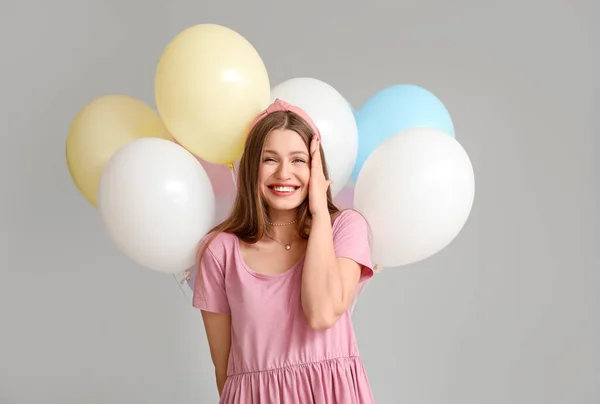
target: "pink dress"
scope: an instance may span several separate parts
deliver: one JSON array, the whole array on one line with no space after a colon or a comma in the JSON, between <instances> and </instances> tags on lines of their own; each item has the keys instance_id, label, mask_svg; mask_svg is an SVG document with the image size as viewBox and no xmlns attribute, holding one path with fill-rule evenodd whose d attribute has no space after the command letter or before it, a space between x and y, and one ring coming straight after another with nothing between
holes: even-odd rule
<instances>
[{"instance_id":1,"label":"pink dress","mask_svg":"<svg viewBox=\"0 0 600 404\"><path fill-rule=\"evenodd\" d=\"M366 372L360 359L349 310L331 328L324 331L313 330L308 325L303 312L300 295L303 258L285 273L278 275L265 275L257 273L247 266L241 258L239 239L232 234L222 233L212 242L202 260L202 276L204 295L197 286L194 291L193 306L205 311L230 314L232 322L232 337L227 380L220 400L221 404L370 404L374 402ZM368 227L362 216L353 210L346 210L337 216L333 224L334 245L337 256L350 258L362 265L361 284L373 276L368 239Z\"/></svg>"}]
</instances>

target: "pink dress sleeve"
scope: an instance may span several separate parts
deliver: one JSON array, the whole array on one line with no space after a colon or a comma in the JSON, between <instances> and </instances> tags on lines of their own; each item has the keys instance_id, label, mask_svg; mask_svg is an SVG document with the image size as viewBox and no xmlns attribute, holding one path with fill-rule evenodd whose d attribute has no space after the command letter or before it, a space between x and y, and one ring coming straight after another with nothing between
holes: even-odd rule
<instances>
[{"instance_id":1,"label":"pink dress sleeve","mask_svg":"<svg viewBox=\"0 0 600 404\"><path fill-rule=\"evenodd\" d=\"M230 314L230 309L225 288L225 273L222 265L216 257L209 246L195 270L197 271L193 292L193 306L204 311L225 314Z\"/></svg>"},{"instance_id":2,"label":"pink dress sleeve","mask_svg":"<svg viewBox=\"0 0 600 404\"><path fill-rule=\"evenodd\" d=\"M342 212L338 216L334 221L333 228L333 237L335 253L338 258L348 258L353 260L359 264L362 268L360 282L364 282L372 277L374 273L371 259L371 255L369 237L369 228L367 222L361 214L354 210L349 209Z\"/></svg>"}]
</instances>

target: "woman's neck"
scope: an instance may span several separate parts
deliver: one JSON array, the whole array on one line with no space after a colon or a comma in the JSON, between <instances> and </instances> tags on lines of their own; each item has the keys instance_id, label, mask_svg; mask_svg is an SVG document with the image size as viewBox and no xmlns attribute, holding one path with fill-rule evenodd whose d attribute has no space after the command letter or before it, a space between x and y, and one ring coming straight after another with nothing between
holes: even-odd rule
<instances>
[{"instance_id":1,"label":"woman's neck","mask_svg":"<svg viewBox=\"0 0 600 404\"><path fill-rule=\"evenodd\" d=\"M297 214L296 210L288 210L284 211L270 211L269 214L270 217L269 222L270 225L277 227L279 226L286 227L297 219Z\"/></svg>"},{"instance_id":2,"label":"woman's neck","mask_svg":"<svg viewBox=\"0 0 600 404\"><path fill-rule=\"evenodd\" d=\"M296 222L297 218L297 213L295 209L291 211L270 211L269 214L270 218L268 222L268 226L271 234L279 239L290 240L297 232Z\"/></svg>"}]
</instances>

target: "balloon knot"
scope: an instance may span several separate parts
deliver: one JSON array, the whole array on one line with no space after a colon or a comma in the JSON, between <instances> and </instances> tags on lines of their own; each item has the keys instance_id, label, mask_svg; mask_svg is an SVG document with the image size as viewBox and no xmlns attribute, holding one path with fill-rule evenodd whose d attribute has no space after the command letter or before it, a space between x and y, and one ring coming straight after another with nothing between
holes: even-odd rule
<instances>
[{"instance_id":1,"label":"balloon knot","mask_svg":"<svg viewBox=\"0 0 600 404\"><path fill-rule=\"evenodd\" d=\"M374 267L374 272L379 273L382 271L383 271L383 267L381 265L377 264Z\"/></svg>"}]
</instances>

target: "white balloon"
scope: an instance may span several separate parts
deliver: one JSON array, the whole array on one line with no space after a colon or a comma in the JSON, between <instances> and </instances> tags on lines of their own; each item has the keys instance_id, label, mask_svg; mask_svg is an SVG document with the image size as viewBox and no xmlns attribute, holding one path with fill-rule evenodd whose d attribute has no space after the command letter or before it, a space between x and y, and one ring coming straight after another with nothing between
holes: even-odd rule
<instances>
[{"instance_id":1,"label":"white balloon","mask_svg":"<svg viewBox=\"0 0 600 404\"><path fill-rule=\"evenodd\" d=\"M373 244L373 257L377 264L388 267L405 265L426 259L440 251L453 241L464 226L470 214L474 199L475 183L472 164L464 149L454 138L443 132L428 128L415 128L401 132L381 143L368 158L357 178L354 205L366 218L372 230Z\"/></svg>"},{"instance_id":2,"label":"white balloon","mask_svg":"<svg viewBox=\"0 0 600 404\"><path fill-rule=\"evenodd\" d=\"M188 151L174 142L156 138L143 138L134 141L118 150L108 162L103 172L99 186L98 209L110 238L127 257L146 268L167 273L178 273L192 266L195 262L199 242L214 223L215 207L215 195L209 178L198 160Z\"/></svg>"},{"instance_id":3,"label":"white balloon","mask_svg":"<svg viewBox=\"0 0 600 404\"><path fill-rule=\"evenodd\" d=\"M358 153L358 131L353 111L345 98L334 88L330 85L317 79L300 77L287 80L277 85L271 91L272 102L278 98L303 109L311 118L321 133L322 139L322 145L330 178L333 182L331 186L332 196L336 196L350 179Z\"/></svg>"}]
</instances>

